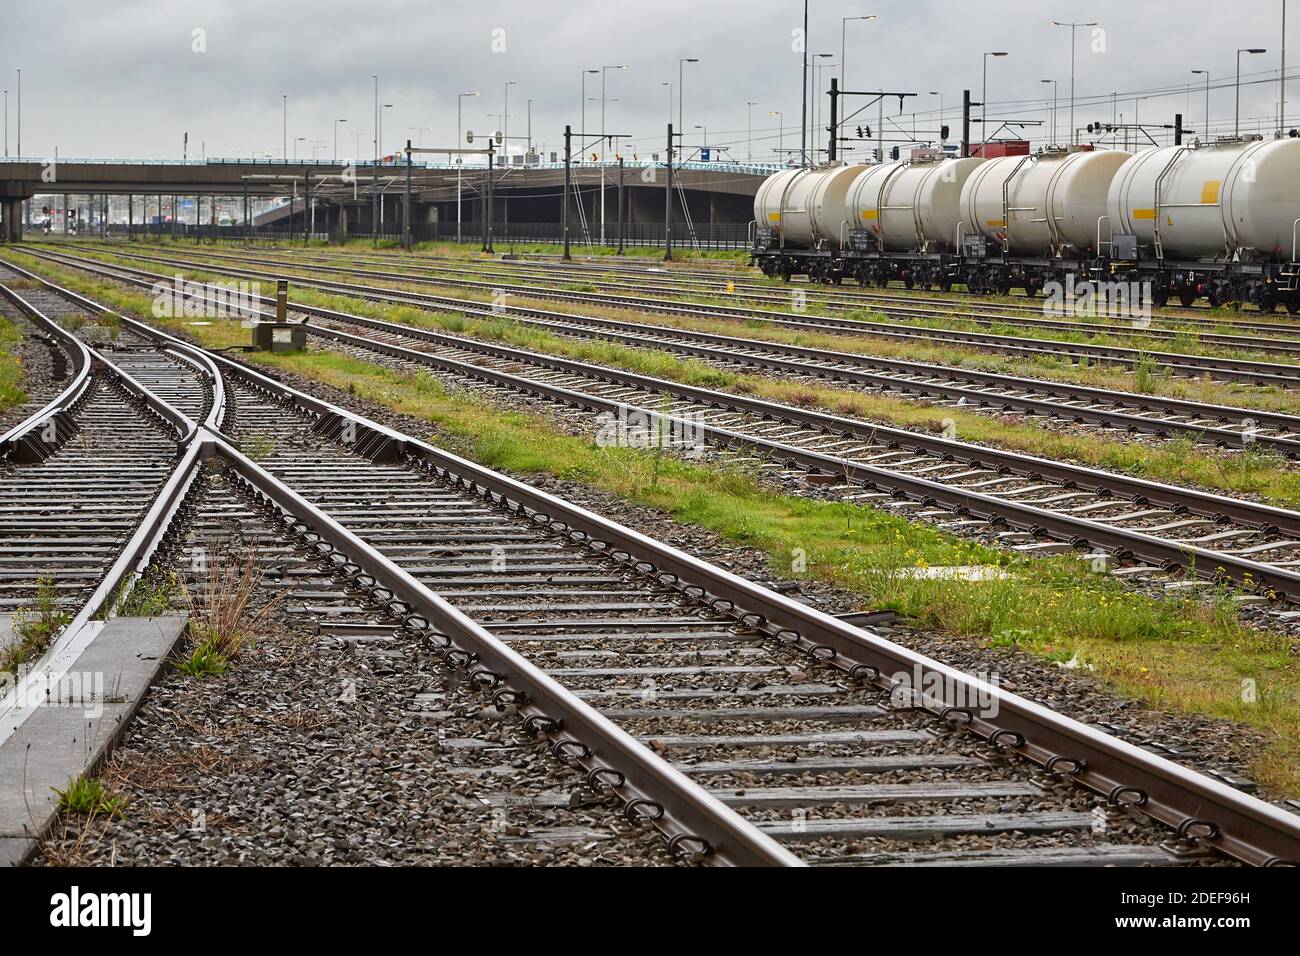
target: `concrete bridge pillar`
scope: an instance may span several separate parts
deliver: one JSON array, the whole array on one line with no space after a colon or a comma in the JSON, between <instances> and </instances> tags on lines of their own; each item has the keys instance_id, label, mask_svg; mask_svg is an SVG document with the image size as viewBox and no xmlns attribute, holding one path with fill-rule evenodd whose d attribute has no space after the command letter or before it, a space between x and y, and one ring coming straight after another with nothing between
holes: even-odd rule
<instances>
[{"instance_id":1,"label":"concrete bridge pillar","mask_svg":"<svg viewBox=\"0 0 1300 956\"><path fill-rule=\"evenodd\" d=\"M22 242L22 199L3 199L0 204L0 241L9 242Z\"/></svg>"}]
</instances>

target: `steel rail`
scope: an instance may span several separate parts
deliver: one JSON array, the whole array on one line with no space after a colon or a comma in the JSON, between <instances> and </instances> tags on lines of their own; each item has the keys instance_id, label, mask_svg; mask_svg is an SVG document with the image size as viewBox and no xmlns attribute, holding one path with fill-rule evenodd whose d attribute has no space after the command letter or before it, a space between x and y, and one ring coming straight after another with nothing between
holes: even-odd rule
<instances>
[{"instance_id":1,"label":"steel rail","mask_svg":"<svg viewBox=\"0 0 1300 956\"><path fill-rule=\"evenodd\" d=\"M348 420L374 437L367 447L392 451L422 461L434 474L492 502L506 506L578 544L704 602L715 611L800 648L881 689L895 690L904 675L924 675L915 686L942 689L938 695L914 697L913 705L951 721L995 745L1019 754L1106 797L1114 805L1134 808L1175 829L1180 837L1204 843L1250 865L1274 865L1300 862L1300 819L1281 809L881 638L531 487L289 387L224 356L212 354L213 361L226 371L332 421ZM289 513L301 508L288 489L241 454L239 470L270 498L274 492ZM964 703L990 694L996 705L976 713ZM209 439L228 459L236 452L217 435ZM391 597L419 610L422 606L399 596L411 585L403 583L403 590L391 590ZM353 551L364 542L339 536ZM336 546L327 542L320 553L334 554ZM790 447L788 455L809 454Z\"/></svg>"},{"instance_id":2,"label":"steel rail","mask_svg":"<svg viewBox=\"0 0 1300 956\"><path fill-rule=\"evenodd\" d=\"M1020 323L1034 327L1069 332L1105 333L1138 338L1175 340L1181 331L1092 321L1085 323L1043 317L1041 305L1032 316L1030 307L996 305L989 303L963 303L964 307L979 306L986 311L974 312L954 310L952 302L879 295L874 293L853 294L813 286L809 289L814 301L837 310L871 307L891 318L926 318L941 315L988 326L997 323ZM577 269L567 277L540 276L499 260L461 260L462 265L468 262L473 268L427 266L418 260L407 260L403 265L425 269L425 273L374 272L362 269L333 266L316 266L322 270L420 279L440 275L488 277L506 275L552 282L595 276ZM786 302L789 298L769 287L729 275L689 282L709 287L690 290L699 294L725 294L749 302ZM626 271L626 283L607 281L608 276L596 279L593 284L617 291L620 286L643 292L680 295L681 285L673 286L678 274ZM1300 355L1300 340L1267 340L1229 333L1197 333L1200 341L1224 346ZM349 257L318 253L295 257L262 258L288 265L296 261L347 263ZM1022 309L1023 316L989 311L998 308ZM720 279L731 283L738 290L750 290L753 294L717 287ZM1210 320L1190 318L1189 322L1217 328ZM368 263L381 261L367 256L355 256ZM86 250L95 248L76 242L73 247ZM1274 324L1272 330L1296 332Z\"/></svg>"},{"instance_id":3,"label":"steel rail","mask_svg":"<svg viewBox=\"0 0 1300 956\"><path fill-rule=\"evenodd\" d=\"M1300 512L948 439L868 423L508 347L500 346L313 306L291 304L296 311L470 351L677 396L715 408L727 408L853 438L883 442L981 468L990 467L1030 477L1054 480L1062 485L1192 514L1220 523L1230 521L1266 532L1300 536ZM1039 536L1049 535L1080 549L1101 548L1123 560L1137 558L1173 572L1194 568L1198 576L1216 580L1226 576L1244 588L1269 591L1293 601L1300 600L1300 573L1205 548L1183 544L1024 504L729 430L704 426L703 433L721 445L750 448L813 473L844 476L869 488L894 490L920 502L937 504L961 514L1003 523ZM312 334L548 398L561 403L611 412L632 408L642 414L698 429L702 426L646 409L440 356L319 326L308 326Z\"/></svg>"},{"instance_id":4,"label":"steel rail","mask_svg":"<svg viewBox=\"0 0 1300 956\"><path fill-rule=\"evenodd\" d=\"M1162 352L1043 339L1035 339L946 329L824 317L811 318L803 314L710 305L675 304L660 300L603 294L584 294L488 283L422 281L437 285L476 286L526 297L574 302L579 304L628 306L641 310L688 317L741 318L773 325L815 331L842 330L903 341L988 346L1009 354L1062 357L1076 361L1097 358L1134 368L1144 361L1154 361L1164 368L1193 376L1206 375L1225 381L1300 387L1300 365ZM251 277L303 281L308 277L274 272L223 268L191 262L195 268ZM176 263L172 260L137 253L104 253L138 260ZM56 260L61 257L76 263L77 257L42 251L29 254ZM217 254L189 253L197 256L248 262L255 261ZM330 284L321 280L310 280L324 288Z\"/></svg>"},{"instance_id":5,"label":"steel rail","mask_svg":"<svg viewBox=\"0 0 1300 956\"><path fill-rule=\"evenodd\" d=\"M630 822L650 822L663 831L670 849L734 865L803 866L799 859L518 654L233 447L227 438L208 426L219 422L224 401L216 401L202 426L189 422L183 459L110 572L42 661L13 691L13 701L30 699L61 677L95 636L90 618L105 609L129 578L143 573L195 479L204 457L219 456L248 486L295 518L288 526L302 538L309 524L321 535L306 543L320 556L342 555L335 545L321 547L326 538L342 544L350 558L332 562L369 591L380 596L391 611L401 604L406 625L435 641L444 639L443 657L469 672L472 681L490 691L499 707L515 706L529 730L552 738L555 758L585 766L593 789L607 788L623 800ZM95 314L113 316L188 356L197 367L212 369L220 380L222 367L243 373L254 385L288 398L291 394L266 377L247 374L241 366L28 273L32 277ZM298 404L328 422L356 421L368 433L356 445L379 459L403 452L407 440L342 410L295 394ZM32 709L16 707L11 714L0 711L0 741L20 725ZM141 384L132 382L133 391L149 394Z\"/></svg>"},{"instance_id":6,"label":"steel rail","mask_svg":"<svg viewBox=\"0 0 1300 956\"><path fill-rule=\"evenodd\" d=\"M404 621L404 626L433 643L446 661L469 671L472 683L489 692L498 708L514 707L529 731L547 736L557 759L582 765L594 790L606 789L623 801L627 818L633 822L653 822L664 834L671 850L699 854L709 861L743 866L801 866L803 862L529 661L295 491L216 435L208 435L203 443L207 452L216 454L247 486L282 511L282 523L316 554L325 558ZM333 414L354 421L362 420L337 408Z\"/></svg>"},{"instance_id":7,"label":"steel rail","mask_svg":"<svg viewBox=\"0 0 1300 956\"><path fill-rule=\"evenodd\" d=\"M86 395L91 383L92 359L89 349L71 333L37 311L35 315L28 314L50 337L70 354L74 371L67 386L41 408L0 436L0 456L12 460L37 460L53 451L77 430L72 415L73 411ZM26 311L27 302L1 283L0 292L20 310ZM44 432L39 439L34 436L39 431Z\"/></svg>"},{"instance_id":8,"label":"steel rail","mask_svg":"<svg viewBox=\"0 0 1300 956\"><path fill-rule=\"evenodd\" d=\"M759 340L518 306L499 311L480 301L369 287L299 280L299 285L348 290L351 295L368 300L426 307L433 305L461 314L493 318L505 317L554 332L559 326L584 325L597 330L586 335L636 347L664 348L695 356L884 388L900 389L1082 422L1088 422L1165 437L1176 432L1229 448L1268 447L1293 457L1300 454L1300 438L1284 438L1221 427L1155 419L1128 412L1081 408L1046 399L992 395L979 389L928 381L919 384L857 369L819 367L778 358L734 353L647 337L676 337L730 348L758 349L807 359L882 367L908 374L946 377L1010 389L1044 392L1096 402L1122 403L1167 413L1236 420L1300 433L1300 418L1284 414L984 372ZM583 334L582 330L565 327L557 330L567 334ZM161 278L158 274L139 270L140 274ZM613 329L628 333L621 335L603 330Z\"/></svg>"}]
</instances>

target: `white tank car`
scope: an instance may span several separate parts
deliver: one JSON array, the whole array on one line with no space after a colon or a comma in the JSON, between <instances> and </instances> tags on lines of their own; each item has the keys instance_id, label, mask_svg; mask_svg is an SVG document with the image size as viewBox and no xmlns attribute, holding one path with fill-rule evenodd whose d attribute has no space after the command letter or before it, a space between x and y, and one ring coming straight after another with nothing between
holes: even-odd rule
<instances>
[{"instance_id":1,"label":"white tank car","mask_svg":"<svg viewBox=\"0 0 1300 956\"><path fill-rule=\"evenodd\" d=\"M1000 244L1006 242L1010 254L1020 256L1084 255L1096 253L1099 220L1107 215L1109 186L1116 172L1132 155L1125 151L1044 152L1034 156L1005 157L989 160L971 173L964 186L959 204L966 235L981 235Z\"/></svg>"},{"instance_id":2,"label":"white tank car","mask_svg":"<svg viewBox=\"0 0 1300 956\"><path fill-rule=\"evenodd\" d=\"M820 245L834 249L839 247L845 219L845 198L850 185L865 167L858 165L782 171L767 179L760 187L755 199L755 218L759 226L770 229L774 237L782 237L785 247L799 249L816 248Z\"/></svg>"},{"instance_id":3,"label":"white tank car","mask_svg":"<svg viewBox=\"0 0 1300 956\"><path fill-rule=\"evenodd\" d=\"M848 191L847 210L850 230L868 232L884 251L952 250L955 246L957 227L960 220L960 199L966 179L985 161L975 158L890 163L869 167L854 180Z\"/></svg>"},{"instance_id":4,"label":"white tank car","mask_svg":"<svg viewBox=\"0 0 1300 956\"><path fill-rule=\"evenodd\" d=\"M1141 245L1154 248L1158 215L1160 244L1164 257L1179 259L1255 259L1292 258L1293 230L1300 214L1300 139L1225 143L1192 147L1164 147L1139 153L1122 166L1111 185L1108 205L1113 235L1136 235Z\"/></svg>"}]
</instances>

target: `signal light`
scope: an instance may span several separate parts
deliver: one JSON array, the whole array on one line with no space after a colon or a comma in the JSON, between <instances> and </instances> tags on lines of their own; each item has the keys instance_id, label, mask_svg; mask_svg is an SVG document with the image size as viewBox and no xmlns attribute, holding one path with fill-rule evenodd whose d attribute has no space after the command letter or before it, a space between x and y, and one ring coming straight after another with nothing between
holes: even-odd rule
<instances>
[{"instance_id":1,"label":"signal light","mask_svg":"<svg viewBox=\"0 0 1300 956\"><path fill-rule=\"evenodd\" d=\"M950 134L950 127L947 125L943 125L940 132L941 134L941 140L946 141Z\"/></svg>"}]
</instances>

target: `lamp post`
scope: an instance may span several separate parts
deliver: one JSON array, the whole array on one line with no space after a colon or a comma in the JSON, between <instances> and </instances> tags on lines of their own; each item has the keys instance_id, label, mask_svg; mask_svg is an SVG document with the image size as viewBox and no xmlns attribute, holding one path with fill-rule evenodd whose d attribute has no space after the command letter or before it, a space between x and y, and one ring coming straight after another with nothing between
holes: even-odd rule
<instances>
[{"instance_id":1,"label":"lamp post","mask_svg":"<svg viewBox=\"0 0 1300 956\"><path fill-rule=\"evenodd\" d=\"M777 154L779 163L782 161L783 149L783 115L781 111L769 111L769 116L777 116L779 125L778 144L778 149Z\"/></svg>"},{"instance_id":2,"label":"lamp post","mask_svg":"<svg viewBox=\"0 0 1300 956\"><path fill-rule=\"evenodd\" d=\"M294 141L293 161L296 163L298 160L298 143L307 140L308 137L302 136L300 137L296 137Z\"/></svg>"},{"instance_id":3,"label":"lamp post","mask_svg":"<svg viewBox=\"0 0 1300 956\"><path fill-rule=\"evenodd\" d=\"M1075 89L1076 67L1076 51L1075 36L1078 27L1097 27L1099 22L1072 22L1050 21L1050 25L1071 28L1071 84L1070 89L1071 109L1070 113L1071 141L1072 146L1077 142L1077 130L1075 126Z\"/></svg>"},{"instance_id":4,"label":"lamp post","mask_svg":"<svg viewBox=\"0 0 1300 956\"><path fill-rule=\"evenodd\" d=\"M747 162L752 162L753 158L752 153L752 106L757 105L757 101L752 101L746 100L747 112L747 155L746 153Z\"/></svg>"},{"instance_id":5,"label":"lamp post","mask_svg":"<svg viewBox=\"0 0 1300 956\"><path fill-rule=\"evenodd\" d=\"M813 84L815 92L813 100L813 130L820 130L821 102L821 95L820 78L822 69L837 65L832 63L822 64L815 63L813 69ZM813 140L812 155L816 165L819 149L818 142L820 137L814 135ZM815 59L828 59L834 56L830 53L815 54Z\"/></svg>"},{"instance_id":6,"label":"lamp post","mask_svg":"<svg viewBox=\"0 0 1300 956\"><path fill-rule=\"evenodd\" d=\"M348 119L342 118L344 119L335 119L333 123L333 162L337 165L338 161L337 148L338 126L341 123L346 123Z\"/></svg>"},{"instance_id":7,"label":"lamp post","mask_svg":"<svg viewBox=\"0 0 1300 956\"><path fill-rule=\"evenodd\" d=\"M462 242L462 175L463 157L457 154L456 158L457 172L457 243ZM479 96L479 91L459 93L457 103L458 128L457 139L457 147L459 148L463 136L462 125L462 114L463 98L467 96Z\"/></svg>"},{"instance_id":8,"label":"lamp post","mask_svg":"<svg viewBox=\"0 0 1300 956\"><path fill-rule=\"evenodd\" d=\"M287 93L282 94L282 161L288 161L287 134Z\"/></svg>"},{"instance_id":9,"label":"lamp post","mask_svg":"<svg viewBox=\"0 0 1300 956\"><path fill-rule=\"evenodd\" d=\"M22 71L20 67L17 71L17 88L16 141L17 158L22 158L21 131L21 91L22 93L21 78Z\"/></svg>"},{"instance_id":10,"label":"lamp post","mask_svg":"<svg viewBox=\"0 0 1300 956\"><path fill-rule=\"evenodd\" d=\"M585 92L586 75L600 73L600 69L593 68L582 70L582 95L580 125L580 152L585 149L586 142L585 131L585 111L587 99Z\"/></svg>"},{"instance_id":11,"label":"lamp post","mask_svg":"<svg viewBox=\"0 0 1300 956\"><path fill-rule=\"evenodd\" d=\"M1204 75L1206 79L1205 92L1205 121L1203 133L1203 138L1206 143L1210 142L1210 71L1198 69L1190 71L1196 75Z\"/></svg>"},{"instance_id":12,"label":"lamp post","mask_svg":"<svg viewBox=\"0 0 1300 956\"><path fill-rule=\"evenodd\" d=\"M600 240L602 247L605 243L605 210L604 197L606 176L605 171L606 126L605 122L606 112L606 76L609 69L627 70L629 66L625 65L602 65L600 69L601 83L601 116L600 171Z\"/></svg>"},{"instance_id":13,"label":"lamp post","mask_svg":"<svg viewBox=\"0 0 1300 956\"><path fill-rule=\"evenodd\" d=\"M503 136L502 145L502 153L501 160L503 165L509 166L509 149L508 122L509 117L508 104L508 97L509 87L513 85L517 85L517 81L506 81L504 85L502 131Z\"/></svg>"},{"instance_id":14,"label":"lamp post","mask_svg":"<svg viewBox=\"0 0 1300 956\"><path fill-rule=\"evenodd\" d=\"M842 19L842 28L841 57L840 61L841 69L841 76L843 85L847 90L847 75L846 42L845 44L847 23L851 21L873 21L878 18L874 15L865 15L867 16L846 17Z\"/></svg>"},{"instance_id":15,"label":"lamp post","mask_svg":"<svg viewBox=\"0 0 1300 956\"><path fill-rule=\"evenodd\" d=\"M1254 55L1262 54L1268 51L1263 48L1243 48L1236 51L1236 97L1235 136L1240 136L1240 61L1242 53L1248 53Z\"/></svg>"},{"instance_id":16,"label":"lamp post","mask_svg":"<svg viewBox=\"0 0 1300 956\"><path fill-rule=\"evenodd\" d=\"M671 81L662 81L661 86L667 87L668 97L668 122L672 123L673 113L672 107L673 99L673 86Z\"/></svg>"},{"instance_id":17,"label":"lamp post","mask_svg":"<svg viewBox=\"0 0 1300 956\"><path fill-rule=\"evenodd\" d=\"M374 158L372 169L372 232L373 243L376 248L378 244L379 210L379 193L378 189L379 151L380 108L379 103L379 80L377 73L371 75L374 82L374 123L375 127L373 140Z\"/></svg>"},{"instance_id":18,"label":"lamp post","mask_svg":"<svg viewBox=\"0 0 1300 956\"><path fill-rule=\"evenodd\" d=\"M1040 83L1053 85L1052 118L1052 128L1051 145L1056 145L1057 115L1057 93L1058 85L1056 80L1052 79L1043 79Z\"/></svg>"},{"instance_id":19,"label":"lamp post","mask_svg":"<svg viewBox=\"0 0 1300 956\"><path fill-rule=\"evenodd\" d=\"M1005 57L1009 55L1004 50L994 52L984 52L983 57L983 83L981 101L981 128L982 137L981 156L985 153L988 140L987 113L987 65L989 57Z\"/></svg>"},{"instance_id":20,"label":"lamp post","mask_svg":"<svg viewBox=\"0 0 1300 956\"><path fill-rule=\"evenodd\" d=\"M678 121L677 128L679 132L684 131L683 110L684 66L685 63L698 63L700 58L679 58L679 65L678 104Z\"/></svg>"},{"instance_id":21,"label":"lamp post","mask_svg":"<svg viewBox=\"0 0 1300 956\"><path fill-rule=\"evenodd\" d=\"M8 89L3 90L4 102L4 153L6 160L9 156L8 120Z\"/></svg>"}]
</instances>

